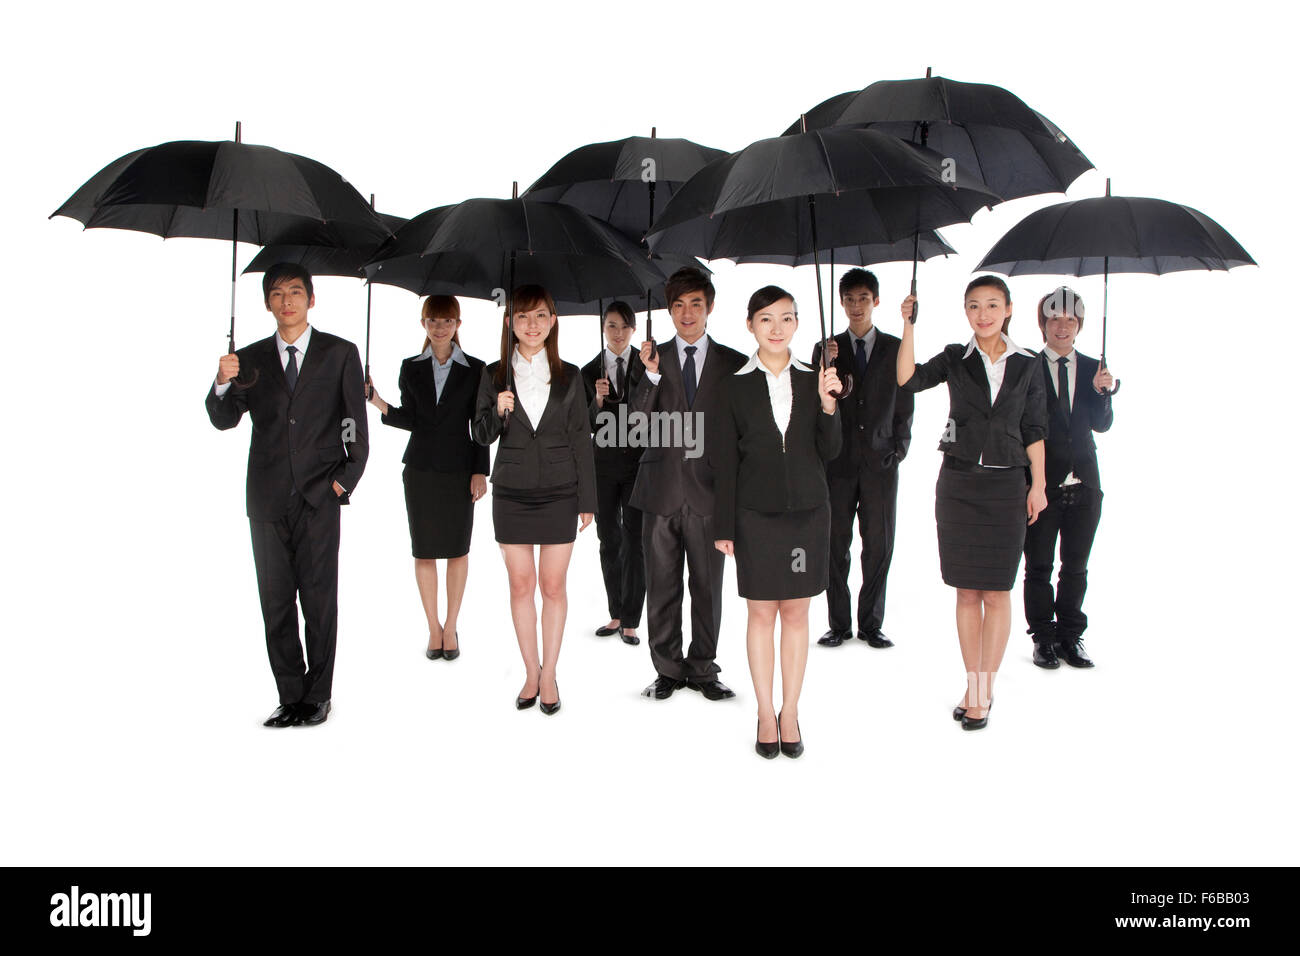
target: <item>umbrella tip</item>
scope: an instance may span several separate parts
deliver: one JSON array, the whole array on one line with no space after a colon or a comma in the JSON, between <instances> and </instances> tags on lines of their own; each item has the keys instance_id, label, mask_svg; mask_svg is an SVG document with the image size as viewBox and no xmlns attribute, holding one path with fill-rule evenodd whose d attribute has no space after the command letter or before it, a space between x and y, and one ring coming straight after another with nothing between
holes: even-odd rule
<instances>
[{"instance_id":1,"label":"umbrella tip","mask_svg":"<svg viewBox=\"0 0 1300 956\"><path fill-rule=\"evenodd\" d=\"M806 113L800 113L800 126L801 132L806 133L807 129Z\"/></svg>"},{"instance_id":2,"label":"umbrella tip","mask_svg":"<svg viewBox=\"0 0 1300 956\"><path fill-rule=\"evenodd\" d=\"M512 199L518 199L518 182L513 180L512 185Z\"/></svg>"},{"instance_id":3,"label":"umbrella tip","mask_svg":"<svg viewBox=\"0 0 1300 956\"><path fill-rule=\"evenodd\" d=\"M1107 177L1106 182L1106 197L1111 197L1111 181L1110 177Z\"/></svg>"},{"instance_id":4,"label":"umbrella tip","mask_svg":"<svg viewBox=\"0 0 1300 956\"><path fill-rule=\"evenodd\" d=\"M370 206L373 211L375 204L375 194L371 193L370 196Z\"/></svg>"},{"instance_id":5,"label":"umbrella tip","mask_svg":"<svg viewBox=\"0 0 1300 956\"><path fill-rule=\"evenodd\" d=\"M235 136L234 140L237 144L242 142L242 121L236 121Z\"/></svg>"},{"instance_id":6,"label":"umbrella tip","mask_svg":"<svg viewBox=\"0 0 1300 956\"><path fill-rule=\"evenodd\" d=\"M926 67L926 79L932 78L932 67Z\"/></svg>"},{"instance_id":7,"label":"umbrella tip","mask_svg":"<svg viewBox=\"0 0 1300 956\"><path fill-rule=\"evenodd\" d=\"M657 138L657 127L652 126L651 135L651 139Z\"/></svg>"}]
</instances>

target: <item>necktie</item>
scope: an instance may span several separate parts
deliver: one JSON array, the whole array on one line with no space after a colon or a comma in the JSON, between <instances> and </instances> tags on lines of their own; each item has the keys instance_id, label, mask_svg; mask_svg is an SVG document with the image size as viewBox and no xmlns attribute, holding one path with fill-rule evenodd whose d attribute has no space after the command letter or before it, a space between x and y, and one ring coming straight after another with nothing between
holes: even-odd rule
<instances>
[{"instance_id":1,"label":"necktie","mask_svg":"<svg viewBox=\"0 0 1300 956\"><path fill-rule=\"evenodd\" d=\"M696 346L691 345L685 347L687 358L683 370L683 377L685 396L689 407L693 406L697 388L696 368L694 355L697 350Z\"/></svg>"},{"instance_id":2,"label":"necktie","mask_svg":"<svg viewBox=\"0 0 1300 956\"><path fill-rule=\"evenodd\" d=\"M865 349L865 341L862 339L856 339L856 344L855 365L859 381L865 380L867 360Z\"/></svg>"},{"instance_id":3,"label":"necktie","mask_svg":"<svg viewBox=\"0 0 1300 956\"><path fill-rule=\"evenodd\" d=\"M298 367L296 359L297 348L293 345L285 346L289 356L288 362L285 368L285 377L288 388L292 392L295 388L298 375Z\"/></svg>"},{"instance_id":4,"label":"necktie","mask_svg":"<svg viewBox=\"0 0 1300 956\"><path fill-rule=\"evenodd\" d=\"M617 366L616 381L616 397L621 397L625 394L626 388L626 375L623 358L619 356L616 361Z\"/></svg>"},{"instance_id":5,"label":"necktie","mask_svg":"<svg viewBox=\"0 0 1300 956\"><path fill-rule=\"evenodd\" d=\"M1057 359L1058 371L1058 402L1065 418L1068 422L1070 418L1070 397L1069 386L1068 357L1061 357Z\"/></svg>"}]
</instances>

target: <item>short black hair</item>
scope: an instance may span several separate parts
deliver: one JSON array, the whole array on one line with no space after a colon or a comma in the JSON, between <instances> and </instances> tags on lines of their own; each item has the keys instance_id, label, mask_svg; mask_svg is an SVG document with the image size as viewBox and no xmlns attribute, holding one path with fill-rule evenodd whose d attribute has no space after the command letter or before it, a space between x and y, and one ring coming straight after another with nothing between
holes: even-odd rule
<instances>
[{"instance_id":1,"label":"short black hair","mask_svg":"<svg viewBox=\"0 0 1300 956\"><path fill-rule=\"evenodd\" d=\"M284 262L279 262L267 269L264 274L262 283L264 296L264 304L269 306L269 295L272 289L279 283L286 280L297 279L301 280L310 299L314 297L312 278L310 271L298 263Z\"/></svg>"},{"instance_id":2,"label":"short black hair","mask_svg":"<svg viewBox=\"0 0 1300 956\"><path fill-rule=\"evenodd\" d=\"M665 287L665 301L670 310L674 300L694 292L703 292L708 306L712 306L715 299L715 289L707 274L698 268L687 266L676 271L667 281Z\"/></svg>"},{"instance_id":3,"label":"short black hair","mask_svg":"<svg viewBox=\"0 0 1300 956\"><path fill-rule=\"evenodd\" d=\"M602 325L604 320L611 312L616 313L623 319L625 325L631 328L635 329L636 325L636 315L634 311L627 302L620 300L613 300L606 308L604 316L602 316Z\"/></svg>"},{"instance_id":4,"label":"short black hair","mask_svg":"<svg viewBox=\"0 0 1300 956\"><path fill-rule=\"evenodd\" d=\"M839 294L841 298L851 289L865 286L872 294L874 298L879 298L879 282L874 273L862 268L853 268L846 272L842 277L839 283Z\"/></svg>"},{"instance_id":5,"label":"short black hair","mask_svg":"<svg viewBox=\"0 0 1300 956\"><path fill-rule=\"evenodd\" d=\"M749 300L747 310L747 322L751 321L756 314L774 303L786 298L790 299L797 315L797 305L792 295L782 288L774 285L769 285L759 289L752 294Z\"/></svg>"}]
</instances>

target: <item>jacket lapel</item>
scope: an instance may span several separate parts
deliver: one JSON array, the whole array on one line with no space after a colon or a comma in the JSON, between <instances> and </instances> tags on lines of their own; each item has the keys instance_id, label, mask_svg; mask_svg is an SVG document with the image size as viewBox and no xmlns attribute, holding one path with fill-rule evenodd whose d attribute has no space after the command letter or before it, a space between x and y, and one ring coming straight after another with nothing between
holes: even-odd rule
<instances>
[{"instance_id":1,"label":"jacket lapel","mask_svg":"<svg viewBox=\"0 0 1300 956\"><path fill-rule=\"evenodd\" d=\"M309 380L317 374L323 365L322 358L326 353L327 346L319 332L313 328L312 340L316 343L308 346L313 356L313 362L309 363L305 361L305 354L301 359L297 381L294 391L295 394L303 385L304 381ZM275 357L278 359L278 349ZM274 348L274 340L272 342Z\"/></svg>"},{"instance_id":2,"label":"jacket lapel","mask_svg":"<svg viewBox=\"0 0 1300 956\"><path fill-rule=\"evenodd\" d=\"M978 346L961 362L963 366L974 381L979 394L983 395L986 407L991 407L992 403L990 387Z\"/></svg>"}]
</instances>

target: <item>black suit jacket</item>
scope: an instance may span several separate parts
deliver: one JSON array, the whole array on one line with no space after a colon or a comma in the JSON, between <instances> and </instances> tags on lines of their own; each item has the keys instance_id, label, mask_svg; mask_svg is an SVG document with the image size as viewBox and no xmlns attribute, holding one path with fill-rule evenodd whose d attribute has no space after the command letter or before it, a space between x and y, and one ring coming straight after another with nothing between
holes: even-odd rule
<instances>
[{"instance_id":1,"label":"black suit jacket","mask_svg":"<svg viewBox=\"0 0 1300 956\"><path fill-rule=\"evenodd\" d=\"M1091 433L1108 431L1114 421L1110 394L1098 394L1091 384L1099 366L1099 361L1076 351L1078 380L1074 383L1074 399L1068 419L1059 404L1055 387L1057 372L1053 359L1045 349L1040 355L1049 415L1046 445L1046 479L1048 487L1057 487L1071 471L1084 484L1097 490L1101 490L1095 443Z\"/></svg>"},{"instance_id":2,"label":"black suit jacket","mask_svg":"<svg viewBox=\"0 0 1300 956\"><path fill-rule=\"evenodd\" d=\"M818 388L818 373L790 368L792 400L790 420L784 435L779 431L772 411L765 371L760 368L728 378L723 406L710 422L717 422L709 441L717 446L717 469L714 531L717 539L734 540L737 507L770 513L811 509L830 500L825 465L841 453L842 433L839 407L832 416L823 413Z\"/></svg>"},{"instance_id":3,"label":"black suit jacket","mask_svg":"<svg viewBox=\"0 0 1300 956\"><path fill-rule=\"evenodd\" d=\"M716 446L711 437L710 423L722 406L725 380L736 372L746 361L744 354L710 339L693 406L687 404L675 337L658 346L661 378L657 385L652 383L647 372L633 392L631 402L633 409L651 415L656 412L676 413L683 417L692 412L702 414L703 429L693 435L700 456L688 459L686 447L649 447L643 454L630 501L632 508L658 515L669 515L679 512L688 501L695 514L712 515L714 507L714 495Z\"/></svg>"},{"instance_id":4,"label":"black suit jacket","mask_svg":"<svg viewBox=\"0 0 1300 956\"><path fill-rule=\"evenodd\" d=\"M382 423L410 431L411 435L402 458L403 463L416 468L441 472L462 472L487 475L489 468L489 453L487 447L476 443L470 433L470 423L475 413L479 383L484 364L480 359L465 355L469 368L452 361L440 399L435 385L432 354L426 350L422 355L404 360L399 373L400 406L389 405L389 412L381 417Z\"/></svg>"},{"instance_id":5,"label":"black suit jacket","mask_svg":"<svg viewBox=\"0 0 1300 956\"><path fill-rule=\"evenodd\" d=\"M275 521L287 513L293 488L315 509L336 498L332 485L336 480L347 492L339 501L345 504L362 476L368 454L368 431L361 360L355 344L313 327L294 391L289 391L273 335L238 350L242 380L257 375L254 385L245 389L234 383L220 399L215 395L215 382L209 389L205 404L213 425L222 430L236 427L246 410L252 421L246 488L247 515L253 520Z\"/></svg>"},{"instance_id":6,"label":"black suit jacket","mask_svg":"<svg viewBox=\"0 0 1300 956\"><path fill-rule=\"evenodd\" d=\"M953 343L923 365L916 365L914 374L902 388L915 393L947 381L950 398L950 418L938 450L964 461L992 466L1025 466L1029 464L1026 447L1046 437L1047 409L1039 357L1016 352L1007 356L1003 382L995 400L990 402L990 388L978 347L963 359L967 346Z\"/></svg>"},{"instance_id":7,"label":"black suit jacket","mask_svg":"<svg viewBox=\"0 0 1300 956\"><path fill-rule=\"evenodd\" d=\"M480 377L472 433L476 442L486 446L500 439L491 473L491 483L502 488L526 491L567 486L576 483L580 513L595 513L597 508L594 465L585 390L579 369L571 363L562 363L566 380L562 385L553 378L546 405L539 423L531 423L522 402L517 400L507 426L497 412L497 398L501 390L494 382L498 361L484 367Z\"/></svg>"},{"instance_id":8,"label":"black suit jacket","mask_svg":"<svg viewBox=\"0 0 1300 956\"><path fill-rule=\"evenodd\" d=\"M605 376L604 359L604 350L582 368L581 372L585 387L591 430L597 434L602 426L597 416L606 411L615 416L619 415L619 406L628 406L630 397L645 374L645 369L638 350L633 347L626 371L627 392L614 398L607 396L602 409L596 405L595 382ZM593 435L593 449L596 474L614 477L629 477L634 475L644 449L638 446L601 446ZM611 389L617 383L611 381Z\"/></svg>"},{"instance_id":9,"label":"black suit jacket","mask_svg":"<svg viewBox=\"0 0 1300 956\"><path fill-rule=\"evenodd\" d=\"M865 382L857 375L852 335L847 329L833 338L838 343L838 355L833 364L842 382L847 374L854 377L853 392L839 404L843 441L841 451L827 466L827 474L839 477L855 477L861 469L880 471L894 467L905 458L910 444L914 402L914 393L897 387L896 360L900 339L877 328L875 341L868 362ZM820 340L814 347L811 364L815 370L820 370L821 346Z\"/></svg>"}]
</instances>

